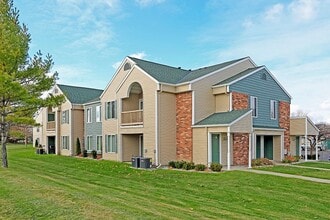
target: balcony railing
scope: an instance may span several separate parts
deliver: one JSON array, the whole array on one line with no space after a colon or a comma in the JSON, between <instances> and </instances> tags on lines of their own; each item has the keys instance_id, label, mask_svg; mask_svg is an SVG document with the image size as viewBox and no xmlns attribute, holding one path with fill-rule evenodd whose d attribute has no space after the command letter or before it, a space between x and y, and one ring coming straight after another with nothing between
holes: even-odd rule
<instances>
[{"instance_id":1,"label":"balcony railing","mask_svg":"<svg viewBox=\"0 0 330 220\"><path fill-rule=\"evenodd\" d=\"M47 122L47 130L55 130L55 121L49 121L51 122Z\"/></svg>"},{"instance_id":2,"label":"balcony railing","mask_svg":"<svg viewBox=\"0 0 330 220\"><path fill-rule=\"evenodd\" d=\"M133 111L126 111L121 113L121 125L142 125L143 123L143 110L135 110Z\"/></svg>"}]
</instances>

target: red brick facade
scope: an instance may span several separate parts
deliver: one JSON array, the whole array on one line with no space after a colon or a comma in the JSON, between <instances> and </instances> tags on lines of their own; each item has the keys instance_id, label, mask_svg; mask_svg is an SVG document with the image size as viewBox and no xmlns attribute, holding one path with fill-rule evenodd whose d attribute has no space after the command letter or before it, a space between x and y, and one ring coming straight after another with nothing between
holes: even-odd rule
<instances>
[{"instance_id":1,"label":"red brick facade","mask_svg":"<svg viewBox=\"0 0 330 220\"><path fill-rule=\"evenodd\" d=\"M192 93L190 92L184 92L186 93L181 93L176 95L176 154L177 160L183 160L192 161L192 129L191 124L192 126Z\"/></svg>"},{"instance_id":2,"label":"red brick facade","mask_svg":"<svg viewBox=\"0 0 330 220\"><path fill-rule=\"evenodd\" d=\"M248 160L249 154L248 156L249 150L249 135L245 133L237 133L233 134L233 165L248 165Z\"/></svg>"},{"instance_id":3,"label":"red brick facade","mask_svg":"<svg viewBox=\"0 0 330 220\"><path fill-rule=\"evenodd\" d=\"M249 102L248 95L246 94L236 92L232 92L232 109L235 110L239 110L248 109L249 107Z\"/></svg>"},{"instance_id":4,"label":"red brick facade","mask_svg":"<svg viewBox=\"0 0 330 220\"><path fill-rule=\"evenodd\" d=\"M285 129L284 134L284 149L288 149L287 150L288 153L290 150L290 103L282 101L280 101L279 104L279 126L284 129Z\"/></svg>"}]
</instances>

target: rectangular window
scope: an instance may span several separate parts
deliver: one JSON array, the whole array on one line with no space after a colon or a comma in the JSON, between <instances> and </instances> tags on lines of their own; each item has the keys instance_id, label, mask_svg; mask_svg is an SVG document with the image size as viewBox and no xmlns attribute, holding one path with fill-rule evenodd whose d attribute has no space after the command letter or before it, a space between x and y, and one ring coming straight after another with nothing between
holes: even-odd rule
<instances>
[{"instance_id":1,"label":"rectangular window","mask_svg":"<svg viewBox=\"0 0 330 220\"><path fill-rule=\"evenodd\" d=\"M62 149L65 149L69 150L69 136L62 136L61 141Z\"/></svg>"},{"instance_id":2,"label":"rectangular window","mask_svg":"<svg viewBox=\"0 0 330 220\"><path fill-rule=\"evenodd\" d=\"M270 113L271 119L277 120L275 119L277 119L276 108L276 101L275 100L271 100L270 103Z\"/></svg>"},{"instance_id":3,"label":"rectangular window","mask_svg":"<svg viewBox=\"0 0 330 220\"><path fill-rule=\"evenodd\" d=\"M117 105L116 101L109 101L111 102L106 102L106 119L108 119L117 118L117 114L116 113L117 109Z\"/></svg>"},{"instance_id":4,"label":"rectangular window","mask_svg":"<svg viewBox=\"0 0 330 220\"><path fill-rule=\"evenodd\" d=\"M62 124L67 123L68 125L69 121L69 110L66 110L62 112Z\"/></svg>"},{"instance_id":5,"label":"rectangular window","mask_svg":"<svg viewBox=\"0 0 330 220\"><path fill-rule=\"evenodd\" d=\"M92 121L91 122L92 115L91 117L92 113L92 109L91 108L87 108L86 113L86 121L87 123L91 123Z\"/></svg>"},{"instance_id":6,"label":"rectangular window","mask_svg":"<svg viewBox=\"0 0 330 220\"><path fill-rule=\"evenodd\" d=\"M117 135L106 135L105 138L105 152L108 153L117 153Z\"/></svg>"},{"instance_id":7,"label":"rectangular window","mask_svg":"<svg viewBox=\"0 0 330 220\"><path fill-rule=\"evenodd\" d=\"M258 117L258 106L257 97L251 96L250 99L250 107L252 110L252 116L254 117Z\"/></svg>"},{"instance_id":8,"label":"rectangular window","mask_svg":"<svg viewBox=\"0 0 330 220\"><path fill-rule=\"evenodd\" d=\"M101 106L96 106L96 122L101 122Z\"/></svg>"},{"instance_id":9,"label":"rectangular window","mask_svg":"<svg viewBox=\"0 0 330 220\"><path fill-rule=\"evenodd\" d=\"M87 136L86 145L86 149L87 151L91 151L92 149L92 136Z\"/></svg>"},{"instance_id":10,"label":"rectangular window","mask_svg":"<svg viewBox=\"0 0 330 220\"><path fill-rule=\"evenodd\" d=\"M97 138L96 142L97 152L101 152L102 150L102 136L98 136L95 138Z\"/></svg>"},{"instance_id":11,"label":"rectangular window","mask_svg":"<svg viewBox=\"0 0 330 220\"><path fill-rule=\"evenodd\" d=\"M55 121L55 113L48 113L48 122L50 122Z\"/></svg>"}]
</instances>

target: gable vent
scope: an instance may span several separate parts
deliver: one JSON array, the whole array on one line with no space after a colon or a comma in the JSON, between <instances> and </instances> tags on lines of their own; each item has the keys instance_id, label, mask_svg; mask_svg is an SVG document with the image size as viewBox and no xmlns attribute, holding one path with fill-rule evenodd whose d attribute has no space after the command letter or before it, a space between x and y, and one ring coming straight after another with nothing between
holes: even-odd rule
<instances>
[{"instance_id":1,"label":"gable vent","mask_svg":"<svg viewBox=\"0 0 330 220\"><path fill-rule=\"evenodd\" d=\"M131 64L130 63L126 63L124 66L124 71L131 69Z\"/></svg>"},{"instance_id":2,"label":"gable vent","mask_svg":"<svg viewBox=\"0 0 330 220\"><path fill-rule=\"evenodd\" d=\"M267 77L265 73L262 73L260 77L262 80L267 80Z\"/></svg>"}]
</instances>

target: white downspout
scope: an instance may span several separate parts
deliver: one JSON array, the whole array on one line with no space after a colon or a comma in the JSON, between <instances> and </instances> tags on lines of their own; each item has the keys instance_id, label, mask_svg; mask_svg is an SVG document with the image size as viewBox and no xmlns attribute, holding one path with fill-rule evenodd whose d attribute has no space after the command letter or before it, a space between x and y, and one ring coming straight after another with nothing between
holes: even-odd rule
<instances>
[{"instance_id":1,"label":"white downspout","mask_svg":"<svg viewBox=\"0 0 330 220\"><path fill-rule=\"evenodd\" d=\"M230 150L230 127L228 127L227 136L227 170L230 170L230 163L231 163L230 159L231 155Z\"/></svg>"},{"instance_id":2,"label":"white downspout","mask_svg":"<svg viewBox=\"0 0 330 220\"><path fill-rule=\"evenodd\" d=\"M314 138L316 138L315 142L316 152L316 160L317 162L319 158L318 157L318 146L317 145L318 135L316 135L316 137Z\"/></svg>"},{"instance_id":3,"label":"white downspout","mask_svg":"<svg viewBox=\"0 0 330 220\"><path fill-rule=\"evenodd\" d=\"M249 145L248 160L248 168L252 168L251 163L252 154L251 149L252 151L251 147L252 143L252 136L250 132L249 135Z\"/></svg>"},{"instance_id":4,"label":"white downspout","mask_svg":"<svg viewBox=\"0 0 330 220\"><path fill-rule=\"evenodd\" d=\"M159 115L158 108L158 93L159 92L155 91L155 113L156 111L155 118L155 152L156 150L155 155L155 162L158 167L159 163L159 150L158 141L158 137L159 133L158 135L159 130L158 125L158 113Z\"/></svg>"}]
</instances>

